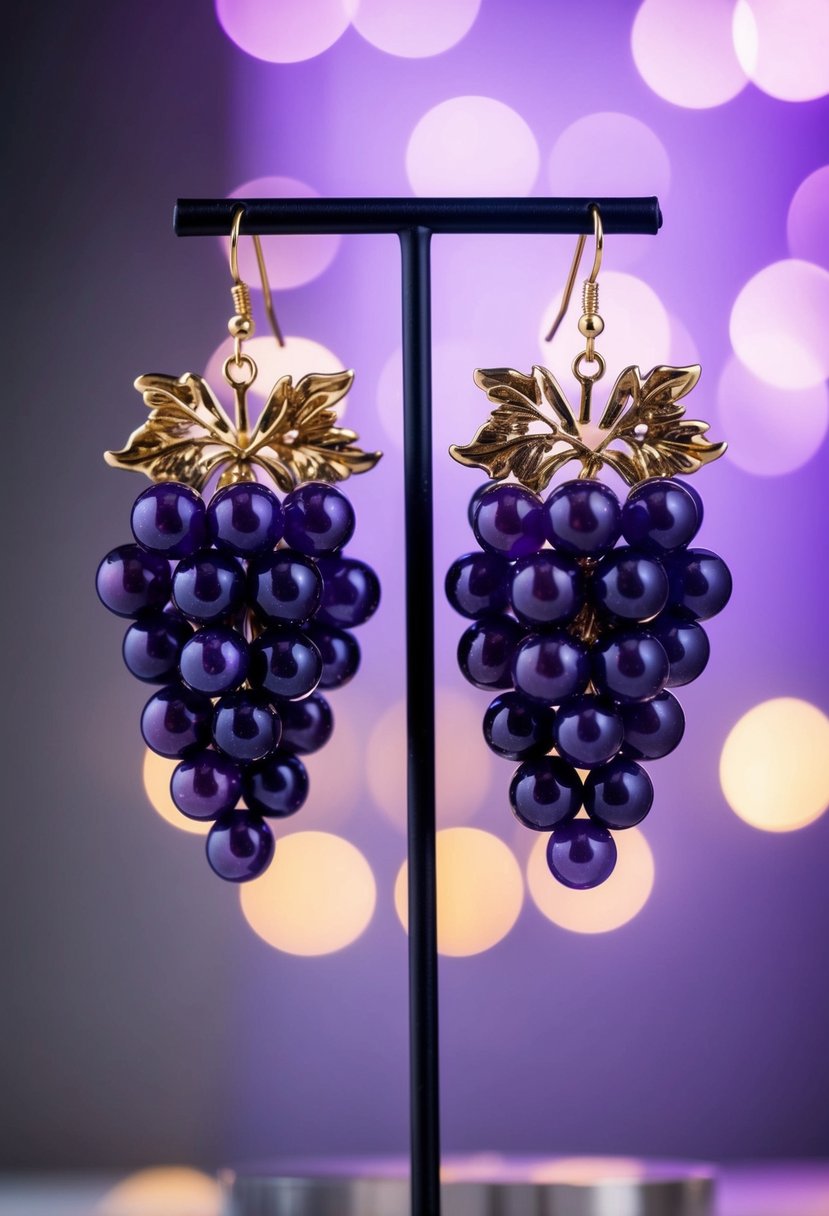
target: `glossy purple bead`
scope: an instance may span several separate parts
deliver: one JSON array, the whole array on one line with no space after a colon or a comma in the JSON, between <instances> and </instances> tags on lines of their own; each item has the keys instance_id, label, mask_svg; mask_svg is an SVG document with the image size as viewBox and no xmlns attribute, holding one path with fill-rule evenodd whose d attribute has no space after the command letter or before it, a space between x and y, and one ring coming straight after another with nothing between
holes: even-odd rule
<instances>
[{"instance_id":1,"label":"glossy purple bead","mask_svg":"<svg viewBox=\"0 0 829 1216\"><path fill-rule=\"evenodd\" d=\"M355 524L355 515L352 505L343 493L333 486L322 482L310 482L300 486L285 497L283 504L285 519L285 538L292 548L311 556L319 556L332 553L346 545L353 535Z\"/></svg>"},{"instance_id":2,"label":"glossy purple bead","mask_svg":"<svg viewBox=\"0 0 829 1216\"><path fill-rule=\"evenodd\" d=\"M200 750L209 742L212 705L207 697L174 683L162 689L145 704L141 719L141 733L148 746L157 753L168 758L184 758Z\"/></svg>"},{"instance_id":3,"label":"glossy purple bead","mask_svg":"<svg viewBox=\"0 0 829 1216\"><path fill-rule=\"evenodd\" d=\"M474 492L470 498L467 510L467 516L470 527L474 527L474 515L481 497L489 490L500 484L496 479L490 479L481 484Z\"/></svg>"},{"instance_id":4,"label":"glossy purple bead","mask_svg":"<svg viewBox=\"0 0 829 1216\"><path fill-rule=\"evenodd\" d=\"M282 549L273 554L267 554L253 560L248 566L248 580L249 596L264 616L271 621L289 624L300 624L311 618L317 611L321 602L323 585L321 575L316 565L310 558L291 550Z\"/></svg>"},{"instance_id":5,"label":"glossy purple bead","mask_svg":"<svg viewBox=\"0 0 829 1216\"><path fill-rule=\"evenodd\" d=\"M544 756L537 759L525 761L516 772L510 785L509 796L512 809L515 815L524 826L537 831L548 831L574 817L582 807L582 782L574 768L559 757Z\"/></svg>"},{"instance_id":6,"label":"glossy purple bead","mask_svg":"<svg viewBox=\"0 0 829 1216\"><path fill-rule=\"evenodd\" d=\"M670 670L668 656L659 641L648 632L633 631L613 635L593 648L592 659L593 682L598 692L620 702L637 702L647 700L659 694L665 686Z\"/></svg>"},{"instance_id":7,"label":"glossy purple bead","mask_svg":"<svg viewBox=\"0 0 829 1216\"><path fill-rule=\"evenodd\" d=\"M242 795L242 779L240 765L212 750L205 750L180 763L173 772L170 787L171 797L178 809L187 817L198 820L210 820L234 808Z\"/></svg>"},{"instance_id":8,"label":"glossy purple bead","mask_svg":"<svg viewBox=\"0 0 829 1216\"><path fill-rule=\"evenodd\" d=\"M177 678L178 661L183 645L192 635L192 627L180 618L162 612L151 616L142 617L130 626L124 637L122 652L125 664L130 672L140 680L151 683L169 683Z\"/></svg>"},{"instance_id":9,"label":"glossy purple bead","mask_svg":"<svg viewBox=\"0 0 829 1216\"><path fill-rule=\"evenodd\" d=\"M276 630L269 630L254 641L250 649L250 681L254 687L263 689L269 696L289 700L301 699L312 693L319 683L322 672L322 660L319 651L306 635L294 629L281 628Z\"/></svg>"},{"instance_id":10,"label":"glossy purple bead","mask_svg":"<svg viewBox=\"0 0 829 1216\"><path fill-rule=\"evenodd\" d=\"M206 542L205 508L201 496L188 486L174 482L162 482L151 486L140 495L133 506L131 518L132 531L137 542L150 551L172 560L190 556Z\"/></svg>"},{"instance_id":11,"label":"glossy purple bead","mask_svg":"<svg viewBox=\"0 0 829 1216\"><path fill-rule=\"evenodd\" d=\"M277 751L271 757L247 769L243 778L244 799L250 808L265 816L286 817L296 813L305 803L309 789L309 781L307 771L301 760L290 752Z\"/></svg>"},{"instance_id":12,"label":"glossy purple bead","mask_svg":"<svg viewBox=\"0 0 829 1216\"><path fill-rule=\"evenodd\" d=\"M523 487L512 484L499 484L481 494L476 507L473 522L473 530L482 548L510 559L528 556L539 551L545 542L542 504L538 497Z\"/></svg>"},{"instance_id":13,"label":"glossy purple bead","mask_svg":"<svg viewBox=\"0 0 829 1216\"><path fill-rule=\"evenodd\" d=\"M602 482L588 479L575 479L558 486L548 497L544 507L546 536L556 549L577 557L600 557L614 546L621 532L621 512L618 500L612 490Z\"/></svg>"},{"instance_id":14,"label":"glossy purple bead","mask_svg":"<svg viewBox=\"0 0 829 1216\"><path fill-rule=\"evenodd\" d=\"M219 700L214 711L212 727L214 742L217 748L232 759L241 762L251 762L263 759L275 750L280 741L281 731L280 717L264 697L254 692L238 691L226 695Z\"/></svg>"},{"instance_id":15,"label":"glossy purple bead","mask_svg":"<svg viewBox=\"0 0 829 1216\"><path fill-rule=\"evenodd\" d=\"M315 752L323 747L329 740L333 732L334 720L330 705L326 699L317 692L301 701L285 702L280 707L283 728L282 747L303 755Z\"/></svg>"},{"instance_id":16,"label":"glossy purple bead","mask_svg":"<svg viewBox=\"0 0 829 1216\"><path fill-rule=\"evenodd\" d=\"M241 633L227 626L213 626L198 630L185 645L181 653L179 668L182 680L190 687L209 696L218 696L238 688L246 677L248 669L248 645Z\"/></svg>"},{"instance_id":17,"label":"glossy purple bead","mask_svg":"<svg viewBox=\"0 0 829 1216\"><path fill-rule=\"evenodd\" d=\"M670 478L653 478L638 485L631 492L622 510L622 531L627 542L636 549L658 556L664 555L690 543L698 531L701 522L694 496L686 486Z\"/></svg>"},{"instance_id":18,"label":"glossy purple bead","mask_svg":"<svg viewBox=\"0 0 829 1216\"><path fill-rule=\"evenodd\" d=\"M484 737L489 747L498 755L508 759L521 761L545 755L553 746L553 712L513 692L507 692L495 698L486 711L483 723Z\"/></svg>"},{"instance_id":19,"label":"glossy purple bead","mask_svg":"<svg viewBox=\"0 0 829 1216\"><path fill-rule=\"evenodd\" d=\"M461 615L474 619L504 611L508 606L512 568L506 559L497 554L479 551L461 556L450 567L446 575L445 590L448 601Z\"/></svg>"},{"instance_id":20,"label":"glossy purple bead","mask_svg":"<svg viewBox=\"0 0 829 1216\"><path fill-rule=\"evenodd\" d=\"M648 702L623 706L621 710L624 727L624 738L623 755L634 760L652 760L664 757L677 747L684 733L685 721L681 705L671 693L666 691Z\"/></svg>"},{"instance_id":21,"label":"glossy purple bead","mask_svg":"<svg viewBox=\"0 0 829 1216\"><path fill-rule=\"evenodd\" d=\"M545 625L565 623L575 617L584 602L584 585L582 573L574 561L565 555L545 551L516 562L511 583L511 600L514 611L520 620L532 625Z\"/></svg>"},{"instance_id":22,"label":"glossy purple bead","mask_svg":"<svg viewBox=\"0 0 829 1216\"><path fill-rule=\"evenodd\" d=\"M592 580L592 587L596 601L608 612L620 619L628 621L645 622L656 616L666 605L668 598L668 577L661 563L653 557L641 554L628 547L620 547L603 559L595 569Z\"/></svg>"},{"instance_id":23,"label":"glossy purple bead","mask_svg":"<svg viewBox=\"0 0 829 1216\"><path fill-rule=\"evenodd\" d=\"M608 764L592 771L584 782L584 805L592 820L608 830L621 830L637 825L647 816L653 801L653 785L646 771L638 764L622 757L617 757Z\"/></svg>"},{"instance_id":24,"label":"glossy purple bead","mask_svg":"<svg viewBox=\"0 0 829 1216\"><path fill-rule=\"evenodd\" d=\"M242 568L232 556L208 549L202 549L192 557L183 559L179 564L173 576L172 593L174 604L186 617L199 623L212 623L236 611L242 604L245 588L245 580Z\"/></svg>"},{"instance_id":25,"label":"glossy purple bead","mask_svg":"<svg viewBox=\"0 0 829 1216\"><path fill-rule=\"evenodd\" d=\"M211 500L207 512L207 523L209 535L216 546L240 557L248 558L273 550L282 537L284 529L283 509L274 493L265 486L252 482L235 484L218 491Z\"/></svg>"},{"instance_id":26,"label":"glossy purple bead","mask_svg":"<svg viewBox=\"0 0 829 1216\"><path fill-rule=\"evenodd\" d=\"M590 674L590 661L585 646L563 632L533 633L523 638L514 655L512 670L513 682L516 689L531 699L554 705L585 690Z\"/></svg>"},{"instance_id":27,"label":"glossy purple bead","mask_svg":"<svg viewBox=\"0 0 829 1216\"><path fill-rule=\"evenodd\" d=\"M266 870L274 855L275 843L270 827L260 816L248 810L235 809L222 814L212 826L206 841L206 852L209 865L218 876L227 881L242 882L256 878Z\"/></svg>"},{"instance_id":28,"label":"glossy purple bead","mask_svg":"<svg viewBox=\"0 0 829 1216\"><path fill-rule=\"evenodd\" d=\"M119 616L136 618L148 612L160 610L169 598L171 582L170 567L167 559L148 552L136 544L125 544L111 551L101 560L96 575L96 589L101 602L112 612Z\"/></svg>"},{"instance_id":29,"label":"glossy purple bead","mask_svg":"<svg viewBox=\"0 0 829 1216\"><path fill-rule=\"evenodd\" d=\"M732 592L732 577L726 564L719 556L709 550L696 548L672 555L666 563L670 587L669 603L672 609L693 620L706 620L718 614L727 604Z\"/></svg>"},{"instance_id":30,"label":"glossy purple bead","mask_svg":"<svg viewBox=\"0 0 829 1216\"><path fill-rule=\"evenodd\" d=\"M613 838L608 830L588 820L575 819L556 828L549 840L547 850L547 863L552 874L560 883L572 889L583 890L594 888L607 880L615 867L618 853Z\"/></svg>"},{"instance_id":31,"label":"glossy purple bead","mask_svg":"<svg viewBox=\"0 0 829 1216\"><path fill-rule=\"evenodd\" d=\"M495 689L512 687L512 662L518 645L524 637L524 631L518 623L509 616L488 617L475 622L461 635L457 653L458 665L466 679L477 687Z\"/></svg>"},{"instance_id":32,"label":"glossy purple bead","mask_svg":"<svg viewBox=\"0 0 829 1216\"><path fill-rule=\"evenodd\" d=\"M556 730L555 745L560 755L575 767L582 769L592 769L608 762L618 753L623 741L623 726L621 718L610 701L592 694L586 694L569 699L561 705L556 716Z\"/></svg>"},{"instance_id":33,"label":"glossy purple bead","mask_svg":"<svg viewBox=\"0 0 829 1216\"><path fill-rule=\"evenodd\" d=\"M665 687L673 687L685 685L696 679L706 667L710 653L710 644L707 635L701 625L668 612L649 624L648 629L659 641L665 651L669 661L669 674Z\"/></svg>"},{"instance_id":34,"label":"glossy purple bead","mask_svg":"<svg viewBox=\"0 0 829 1216\"><path fill-rule=\"evenodd\" d=\"M368 621L379 606L381 593L379 580L373 569L363 562L356 559L337 556L320 559L318 565L323 581L322 600L317 619L323 623L344 628L354 628Z\"/></svg>"},{"instance_id":35,"label":"glossy purple bead","mask_svg":"<svg viewBox=\"0 0 829 1216\"><path fill-rule=\"evenodd\" d=\"M303 630L313 643L319 652L322 660L322 672L318 687L325 690L335 689L343 686L350 681L359 669L361 658L360 646L356 638L349 632L330 625L322 625L312 621Z\"/></svg>"},{"instance_id":36,"label":"glossy purple bead","mask_svg":"<svg viewBox=\"0 0 829 1216\"><path fill-rule=\"evenodd\" d=\"M697 511L699 526L702 524L704 517L704 505L702 497L694 485L686 481L678 479L673 479L679 484L683 486L686 491L690 494L694 501Z\"/></svg>"}]
</instances>

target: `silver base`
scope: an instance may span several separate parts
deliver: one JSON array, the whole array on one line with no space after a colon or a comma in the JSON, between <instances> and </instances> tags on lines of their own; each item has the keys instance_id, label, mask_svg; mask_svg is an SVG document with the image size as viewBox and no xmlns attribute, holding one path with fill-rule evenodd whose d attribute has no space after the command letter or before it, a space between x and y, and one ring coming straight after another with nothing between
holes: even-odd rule
<instances>
[{"instance_id":1,"label":"silver base","mask_svg":"<svg viewBox=\"0 0 829 1216\"><path fill-rule=\"evenodd\" d=\"M711 1166L614 1158L512 1158L490 1154L443 1159L442 1216L713 1216L714 1172ZM226 1171L223 1177L232 1216L409 1216L408 1162L398 1159L349 1159L277 1163L273 1168Z\"/></svg>"}]
</instances>

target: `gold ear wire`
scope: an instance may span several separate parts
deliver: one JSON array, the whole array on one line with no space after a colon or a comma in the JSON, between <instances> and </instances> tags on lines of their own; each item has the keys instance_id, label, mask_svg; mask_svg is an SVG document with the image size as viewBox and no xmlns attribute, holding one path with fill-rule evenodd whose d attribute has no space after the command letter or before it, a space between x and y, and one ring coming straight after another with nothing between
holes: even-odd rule
<instances>
[{"instance_id":1,"label":"gold ear wire","mask_svg":"<svg viewBox=\"0 0 829 1216\"><path fill-rule=\"evenodd\" d=\"M590 204L589 211L593 219L595 243L594 259L590 273L584 284L584 315L595 315L598 304L598 290L597 281L602 262L603 250L603 228L599 207L595 204ZM581 234L578 238L574 256L565 286L559 310L545 338L547 342L551 341L563 321L569 306L587 238L587 234Z\"/></svg>"},{"instance_id":2,"label":"gold ear wire","mask_svg":"<svg viewBox=\"0 0 829 1216\"><path fill-rule=\"evenodd\" d=\"M245 213L245 206L240 206L233 215L230 237L230 273L233 280L231 291L236 315L229 324L231 335L237 340L254 334L254 323L252 315L250 291L248 286L241 278L238 265L238 247L241 223ZM286 344L276 316L261 241L258 235L253 234L252 238L262 287L264 307L276 341L281 347Z\"/></svg>"}]
</instances>

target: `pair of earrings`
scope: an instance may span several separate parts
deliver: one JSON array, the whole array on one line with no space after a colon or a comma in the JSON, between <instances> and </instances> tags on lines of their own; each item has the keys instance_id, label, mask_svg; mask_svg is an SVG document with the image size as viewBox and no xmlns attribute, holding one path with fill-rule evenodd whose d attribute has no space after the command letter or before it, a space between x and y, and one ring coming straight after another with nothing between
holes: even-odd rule
<instances>
[{"instance_id":1,"label":"pair of earrings","mask_svg":"<svg viewBox=\"0 0 829 1216\"><path fill-rule=\"evenodd\" d=\"M469 445L450 448L452 457L491 476L472 496L469 519L481 549L454 562L445 580L448 599L471 623L457 652L462 672L475 686L498 693L484 716L484 738L495 754L520 763L508 791L513 812L526 827L551 833L547 855L552 875L572 888L589 888L607 879L617 860L612 832L640 823L652 805L653 787L639 761L666 755L680 742L683 712L669 688L695 680L708 662L708 641L698 622L722 610L732 587L725 563L707 550L689 548L702 522L702 500L676 473L691 474L726 449L705 439L707 424L685 419L681 400L699 380L700 368L626 368L618 378L597 428L590 423L591 389L606 369L595 343L605 327L597 307L603 236L599 209L592 207L596 246L578 327L586 343L572 365L582 393L577 416L550 371L478 370L474 378L495 408ZM379 604L380 582L368 565L343 553L354 532L354 511L334 483L374 467L381 454L361 451L356 433L339 426L334 406L350 389L353 372L280 378L251 426L246 397L258 371L243 342L253 333L249 291L237 271L242 206L234 215L229 249L234 313L227 326L235 345L222 370L236 402L232 421L201 376L141 376L135 383L151 413L122 451L105 454L109 465L143 471L153 482L132 508L133 543L115 548L98 566L98 593L111 612L134 619L124 638L124 663L139 680L162 685L142 711L141 731L149 748L178 762L171 780L172 799L185 816L214 821L207 838L207 859L218 876L237 882L257 877L273 859L274 839L268 820L296 813L310 788L302 757L323 747L334 729L331 708L322 693L342 686L356 674L361 651L350 630L368 620ZM605 465L634 487L623 506L596 474ZM267 311L277 342L282 339L271 302L260 241L253 237ZM558 470L574 458L582 463L580 476L539 497ZM586 241L580 239L552 335L565 315ZM200 492L216 484L207 505Z\"/></svg>"}]
</instances>

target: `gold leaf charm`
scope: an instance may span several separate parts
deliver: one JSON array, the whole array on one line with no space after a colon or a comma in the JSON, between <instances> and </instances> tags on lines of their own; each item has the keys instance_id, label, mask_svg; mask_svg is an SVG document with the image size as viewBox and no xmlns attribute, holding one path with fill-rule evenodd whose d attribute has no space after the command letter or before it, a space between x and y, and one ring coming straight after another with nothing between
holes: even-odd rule
<instances>
[{"instance_id":1,"label":"gold leaf charm","mask_svg":"<svg viewBox=\"0 0 829 1216\"><path fill-rule=\"evenodd\" d=\"M685 419L685 406L679 402L697 383L701 369L696 365L684 368L658 366L643 377L638 367L627 367L617 379L598 427L579 422L559 384L547 369L535 366L529 376L512 369L476 370L474 380L496 407L468 445L450 447L450 455L461 464L485 469L491 477L499 480L511 475L535 493L545 488L557 470L572 460L582 462L581 477L593 477L605 463L616 470L631 486L649 477L691 473L723 454L727 445L704 439L709 423ZM624 444L626 448L612 447L614 443Z\"/></svg>"}]
</instances>

